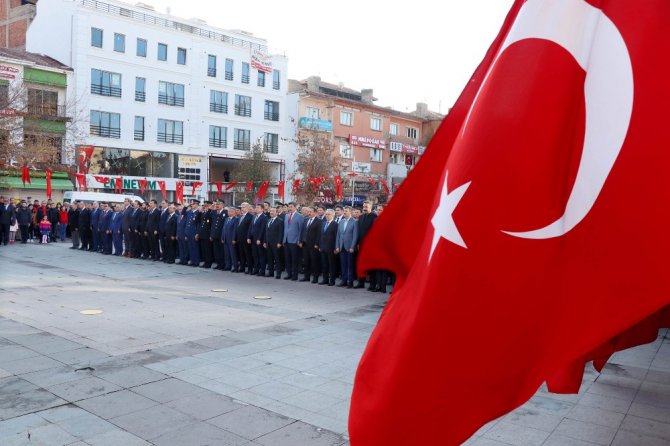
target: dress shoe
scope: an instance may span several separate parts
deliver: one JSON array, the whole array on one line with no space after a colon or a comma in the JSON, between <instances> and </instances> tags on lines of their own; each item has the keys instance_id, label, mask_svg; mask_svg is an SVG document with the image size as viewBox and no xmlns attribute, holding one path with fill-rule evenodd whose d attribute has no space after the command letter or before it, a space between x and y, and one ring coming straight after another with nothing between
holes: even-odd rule
<instances>
[{"instance_id":1,"label":"dress shoe","mask_svg":"<svg viewBox=\"0 0 670 446\"><path fill-rule=\"evenodd\" d=\"M321 285L328 285L328 282L326 281L322 281L318 283Z\"/></svg>"},{"instance_id":2,"label":"dress shoe","mask_svg":"<svg viewBox=\"0 0 670 446\"><path fill-rule=\"evenodd\" d=\"M291 280L291 276L287 276L283 278L285 279L283 280Z\"/></svg>"},{"instance_id":3,"label":"dress shoe","mask_svg":"<svg viewBox=\"0 0 670 446\"><path fill-rule=\"evenodd\" d=\"M377 291L381 293L386 293L386 289L384 288L379 288L375 291Z\"/></svg>"},{"instance_id":4,"label":"dress shoe","mask_svg":"<svg viewBox=\"0 0 670 446\"><path fill-rule=\"evenodd\" d=\"M312 279L311 283L316 284L318 283L318 279L314 278L315 279Z\"/></svg>"},{"instance_id":5,"label":"dress shoe","mask_svg":"<svg viewBox=\"0 0 670 446\"><path fill-rule=\"evenodd\" d=\"M303 278L298 281L303 282L308 282L309 280L308 276Z\"/></svg>"},{"instance_id":6,"label":"dress shoe","mask_svg":"<svg viewBox=\"0 0 670 446\"><path fill-rule=\"evenodd\" d=\"M282 276L279 275L275 276L275 279L281 279L281 277Z\"/></svg>"},{"instance_id":7,"label":"dress shoe","mask_svg":"<svg viewBox=\"0 0 670 446\"><path fill-rule=\"evenodd\" d=\"M367 290L367 291L374 292L378 290L372 287L368 287Z\"/></svg>"},{"instance_id":8,"label":"dress shoe","mask_svg":"<svg viewBox=\"0 0 670 446\"><path fill-rule=\"evenodd\" d=\"M333 286L336 284L334 283L336 282L332 281L328 283L328 286Z\"/></svg>"},{"instance_id":9,"label":"dress shoe","mask_svg":"<svg viewBox=\"0 0 670 446\"><path fill-rule=\"evenodd\" d=\"M349 289L355 288L353 284L348 284L347 287Z\"/></svg>"},{"instance_id":10,"label":"dress shoe","mask_svg":"<svg viewBox=\"0 0 670 446\"><path fill-rule=\"evenodd\" d=\"M342 282L336 286L340 287L346 287L348 286L346 282Z\"/></svg>"},{"instance_id":11,"label":"dress shoe","mask_svg":"<svg viewBox=\"0 0 670 446\"><path fill-rule=\"evenodd\" d=\"M364 282L358 281L355 286L352 283L352 287L355 288L364 288L365 286Z\"/></svg>"}]
</instances>

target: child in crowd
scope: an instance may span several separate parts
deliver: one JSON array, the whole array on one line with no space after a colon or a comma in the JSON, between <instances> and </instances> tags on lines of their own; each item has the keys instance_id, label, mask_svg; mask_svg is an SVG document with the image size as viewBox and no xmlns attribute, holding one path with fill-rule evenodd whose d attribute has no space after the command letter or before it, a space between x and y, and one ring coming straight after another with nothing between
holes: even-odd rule
<instances>
[{"instance_id":1,"label":"child in crowd","mask_svg":"<svg viewBox=\"0 0 670 446\"><path fill-rule=\"evenodd\" d=\"M40 222L39 227L40 231L42 235L42 239L41 243L44 244L48 243L49 235L51 231L52 227L52 225L47 216L45 215Z\"/></svg>"},{"instance_id":2,"label":"child in crowd","mask_svg":"<svg viewBox=\"0 0 670 446\"><path fill-rule=\"evenodd\" d=\"M13 225L10 226L9 233L9 244L13 244L15 242L16 234L19 228L18 221L15 221Z\"/></svg>"}]
</instances>

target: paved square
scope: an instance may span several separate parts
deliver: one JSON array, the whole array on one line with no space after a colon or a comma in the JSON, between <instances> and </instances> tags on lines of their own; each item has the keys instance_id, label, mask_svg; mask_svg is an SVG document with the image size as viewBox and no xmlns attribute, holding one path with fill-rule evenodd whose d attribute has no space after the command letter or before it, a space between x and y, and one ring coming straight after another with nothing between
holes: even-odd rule
<instances>
[{"instance_id":1,"label":"paved square","mask_svg":"<svg viewBox=\"0 0 670 446\"><path fill-rule=\"evenodd\" d=\"M230 445L271 446L348 445L347 419L356 366L388 295L236 274L108 256L66 249L67 244L29 245L0 248L0 446L9 445ZM563 446L580 445L670 446L670 344L663 329L656 342L614 355L601 375L588 369L579 395L553 395L543 387L522 407L480 429L466 444L482 446L525 445ZM103 313L90 317L79 312L86 309L100 309ZM270 295L271 300L254 300L255 295Z\"/></svg>"}]
</instances>

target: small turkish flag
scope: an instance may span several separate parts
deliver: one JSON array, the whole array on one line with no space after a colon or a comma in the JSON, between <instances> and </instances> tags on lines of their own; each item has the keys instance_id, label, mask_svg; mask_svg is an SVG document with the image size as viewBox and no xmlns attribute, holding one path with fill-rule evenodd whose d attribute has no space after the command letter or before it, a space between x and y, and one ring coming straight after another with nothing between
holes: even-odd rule
<instances>
[{"instance_id":1,"label":"small turkish flag","mask_svg":"<svg viewBox=\"0 0 670 446\"><path fill-rule=\"evenodd\" d=\"M267 192L269 185L269 181L264 181L259 188L259 189L255 197L256 200L263 200L267 194Z\"/></svg>"},{"instance_id":2,"label":"small turkish flag","mask_svg":"<svg viewBox=\"0 0 670 446\"><path fill-rule=\"evenodd\" d=\"M297 192L300 186L300 179L295 179L292 186L292 193L295 195Z\"/></svg>"},{"instance_id":3,"label":"small turkish flag","mask_svg":"<svg viewBox=\"0 0 670 446\"><path fill-rule=\"evenodd\" d=\"M225 190L228 191L240 183L236 182L232 182L228 184Z\"/></svg>"},{"instance_id":4,"label":"small turkish flag","mask_svg":"<svg viewBox=\"0 0 670 446\"><path fill-rule=\"evenodd\" d=\"M118 177L117 179L116 177L114 184L114 188L115 192L119 193L119 194L123 192L123 179L122 177Z\"/></svg>"},{"instance_id":5,"label":"small turkish flag","mask_svg":"<svg viewBox=\"0 0 670 446\"><path fill-rule=\"evenodd\" d=\"M140 192L142 194L144 194L145 190L146 189L148 185L148 181L145 179L141 179L139 180Z\"/></svg>"},{"instance_id":6,"label":"small turkish flag","mask_svg":"<svg viewBox=\"0 0 670 446\"><path fill-rule=\"evenodd\" d=\"M76 182L77 180L78 190L86 190L86 185L87 183L85 174L75 174Z\"/></svg>"},{"instance_id":7,"label":"small turkish flag","mask_svg":"<svg viewBox=\"0 0 670 446\"><path fill-rule=\"evenodd\" d=\"M335 175L334 178L336 189L336 200L340 200L342 198L343 194L342 179L340 175Z\"/></svg>"},{"instance_id":8,"label":"small turkish flag","mask_svg":"<svg viewBox=\"0 0 670 446\"><path fill-rule=\"evenodd\" d=\"M667 254L670 250L670 185L666 173L670 160L666 104L670 102L670 89L666 88L670 58L670 3L666 0L633 0L517 0L492 46L416 166L364 240L358 263L360 271L386 269L396 272L397 284L360 361L354 385L349 422L351 446L461 444L484 424L525 403L545 381L551 392L577 392L587 360L600 369L614 351L655 340L660 326L670 324L670 276L667 271ZM400 238L394 237L399 227L413 228Z\"/></svg>"},{"instance_id":9,"label":"small turkish flag","mask_svg":"<svg viewBox=\"0 0 670 446\"><path fill-rule=\"evenodd\" d=\"M177 203L183 204L184 202L184 182L182 181L177 181L176 183L176 187L175 196Z\"/></svg>"},{"instance_id":10,"label":"small turkish flag","mask_svg":"<svg viewBox=\"0 0 670 446\"><path fill-rule=\"evenodd\" d=\"M217 190L217 197L220 198L221 198L222 194L222 182L218 181L219 182L215 182L215 183Z\"/></svg>"},{"instance_id":11,"label":"small turkish flag","mask_svg":"<svg viewBox=\"0 0 670 446\"><path fill-rule=\"evenodd\" d=\"M158 184L162 194L163 200L167 200L167 195L166 182L163 180L158 180L157 183Z\"/></svg>"},{"instance_id":12,"label":"small turkish flag","mask_svg":"<svg viewBox=\"0 0 670 446\"><path fill-rule=\"evenodd\" d=\"M195 194L196 189L202 186L203 184L203 182L198 181L194 181L192 184L192 191L191 195L194 196Z\"/></svg>"},{"instance_id":13,"label":"small turkish flag","mask_svg":"<svg viewBox=\"0 0 670 446\"><path fill-rule=\"evenodd\" d=\"M48 199L51 199L52 193L52 179L53 171L49 169L47 169L45 173L46 181L46 195Z\"/></svg>"},{"instance_id":14,"label":"small turkish flag","mask_svg":"<svg viewBox=\"0 0 670 446\"><path fill-rule=\"evenodd\" d=\"M253 188L253 181L248 181L247 183L246 190L247 192L251 192Z\"/></svg>"},{"instance_id":15,"label":"small turkish flag","mask_svg":"<svg viewBox=\"0 0 670 446\"><path fill-rule=\"evenodd\" d=\"M29 167L22 167L22 181L24 188L27 181L28 184L31 184L30 170Z\"/></svg>"},{"instance_id":16,"label":"small turkish flag","mask_svg":"<svg viewBox=\"0 0 670 446\"><path fill-rule=\"evenodd\" d=\"M278 184L278 194L281 198L282 203L283 202L285 198L285 182L284 180L280 180Z\"/></svg>"}]
</instances>

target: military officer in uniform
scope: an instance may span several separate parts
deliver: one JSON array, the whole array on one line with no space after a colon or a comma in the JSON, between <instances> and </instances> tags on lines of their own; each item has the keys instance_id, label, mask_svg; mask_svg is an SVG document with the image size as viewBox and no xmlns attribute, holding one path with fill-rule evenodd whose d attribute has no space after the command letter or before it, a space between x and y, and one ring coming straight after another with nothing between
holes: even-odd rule
<instances>
[{"instance_id":1,"label":"military officer in uniform","mask_svg":"<svg viewBox=\"0 0 670 446\"><path fill-rule=\"evenodd\" d=\"M179 257L179 265L188 265L189 257L188 245L185 234L185 229L189 214L190 214L190 210L188 206L184 206L179 203L176 212L178 221L177 222L177 238Z\"/></svg>"},{"instance_id":2,"label":"military officer in uniform","mask_svg":"<svg viewBox=\"0 0 670 446\"><path fill-rule=\"evenodd\" d=\"M188 215L184 235L185 233L185 238L188 244L189 254L189 266L197 267L200 263L200 254L199 237L198 233L201 219L201 213L199 209L200 201L194 198L191 203L191 210Z\"/></svg>"},{"instance_id":3,"label":"military officer in uniform","mask_svg":"<svg viewBox=\"0 0 670 446\"><path fill-rule=\"evenodd\" d=\"M198 238L200 243L201 253L204 261L203 268L211 268L213 261L213 254L212 243L210 239L212 222L213 212L210 208L213 202L205 201L203 206L200 223L198 230Z\"/></svg>"},{"instance_id":4,"label":"military officer in uniform","mask_svg":"<svg viewBox=\"0 0 670 446\"><path fill-rule=\"evenodd\" d=\"M220 200L216 200L215 207L212 213L212 221L210 233L210 242L212 243L214 260L217 265L216 269L220 270L224 270L224 251L222 239L222 233L224 222L227 217L227 212L223 210L223 202Z\"/></svg>"}]
</instances>

